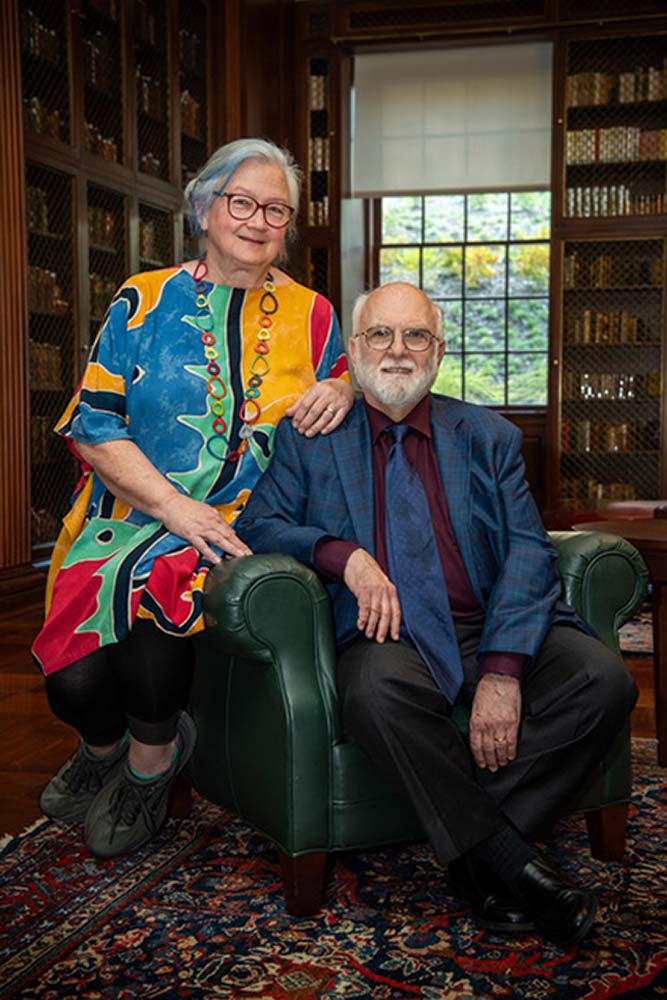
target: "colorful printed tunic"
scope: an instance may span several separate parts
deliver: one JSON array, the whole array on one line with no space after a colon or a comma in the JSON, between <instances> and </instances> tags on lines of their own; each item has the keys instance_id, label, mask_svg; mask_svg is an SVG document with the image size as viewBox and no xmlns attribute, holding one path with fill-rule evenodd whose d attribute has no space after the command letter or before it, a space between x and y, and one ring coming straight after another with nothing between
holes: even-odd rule
<instances>
[{"instance_id":1,"label":"colorful printed tunic","mask_svg":"<svg viewBox=\"0 0 667 1000\"><path fill-rule=\"evenodd\" d=\"M271 457L276 425L289 407L317 380L344 375L347 365L336 316L328 300L295 282L276 287L278 308L272 319L268 364L257 401L262 410L246 449L237 462L223 461L229 449L237 449L242 442L239 412L255 359L262 289L237 289L206 283L221 377L228 391L220 403L206 389L209 378L192 275L179 267L135 275L116 294L94 345L81 384L55 430L68 439L94 444L119 439L131 439L159 470L181 493L216 507L232 524ZM126 638L135 618L149 619L170 635L189 636L204 628L202 606L203 588L210 565L192 546L147 515L115 498L91 469L83 477L53 554L47 598L47 619L32 649L45 674L52 673L106 645ZM225 436L215 434L212 424L224 406Z\"/></svg>"}]
</instances>

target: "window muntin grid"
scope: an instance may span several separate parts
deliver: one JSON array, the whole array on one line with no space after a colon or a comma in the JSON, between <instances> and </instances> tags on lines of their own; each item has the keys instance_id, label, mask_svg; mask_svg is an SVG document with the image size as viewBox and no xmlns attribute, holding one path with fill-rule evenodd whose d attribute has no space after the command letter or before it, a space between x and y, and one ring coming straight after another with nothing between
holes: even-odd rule
<instances>
[{"instance_id":1,"label":"window muntin grid","mask_svg":"<svg viewBox=\"0 0 667 1000\"><path fill-rule=\"evenodd\" d=\"M444 308L447 349L433 390L474 402L498 406L547 406L547 374L550 224L550 192L543 191L388 197L378 200L381 222L380 242L375 253L380 284L397 279L415 283Z\"/></svg>"}]
</instances>

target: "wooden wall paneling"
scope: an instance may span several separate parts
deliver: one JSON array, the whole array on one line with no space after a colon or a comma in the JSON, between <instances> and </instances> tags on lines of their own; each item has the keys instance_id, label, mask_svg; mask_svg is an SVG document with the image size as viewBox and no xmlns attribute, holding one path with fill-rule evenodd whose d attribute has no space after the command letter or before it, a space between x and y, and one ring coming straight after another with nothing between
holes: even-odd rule
<instances>
[{"instance_id":1,"label":"wooden wall paneling","mask_svg":"<svg viewBox=\"0 0 667 1000\"><path fill-rule=\"evenodd\" d=\"M663 294L662 328L663 332L661 364L659 376L660 382L659 390L661 394L660 421L661 434L660 439L660 459L661 463L660 498L667 498L667 294ZM663 257L663 274L662 283L663 289L667 289L667 238L664 242Z\"/></svg>"},{"instance_id":2,"label":"wooden wall paneling","mask_svg":"<svg viewBox=\"0 0 667 1000\"><path fill-rule=\"evenodd\" d=\"M282 0L244 0L241 30L241 59L240 72L242 80L242 126L246 135L267 137L280 145L291 145L293 133L292 123L293 103L291 99L292 75L297 71L291 58L292 38L292 20L291 5Z\"/></svg>"},{"instance_id":3,"label":"wooden wall paneling","mask_svg":"<svg viewBox=\"0 0 667 1000\"><path fill-rule=\"evenodd\" d=\"M547 415L545 411L522 410L503 411L503 415L520 429L523 435L522 454L526 469L526 479L539 510L543 510L545 506L546 490L545 462L544 457L547 426Z\"/></svg>"},{"instance_id":4,"label":"wooden wall paneling","mask_svg":"<svg viewBox=\"0 0 667 1000\"><path fill-rule=\"evenodd\" d=\"M210 96L208 112L209 128L209 154L227 141L241 137L245 134L245 124L243 118L243 80L244 72L241 34L242 30L242 0L225 0L224 4L213 2L209 3L208 58L208 91Z\"/></svg>"},{"instance_id":5,"label":"wooden wall paneling","mask_svg":"<svg viewBox=\"0 0 667 1000\"><path fill-rule=\"evenodd\" d=\"M32 589L42 584L43 576L31 567L30 466L26 345L27 317L27 266L25 189L19 23L19 5L10 0L0 0L0 63L2 67L2 86L0 90L0 119L2 126L0 145L0 213L3 252L0 256L0 335L3 341L0 356L0 474L2 485L0 493L0 599L8 588L13 593Z\"/></svg>"}]
</instances>

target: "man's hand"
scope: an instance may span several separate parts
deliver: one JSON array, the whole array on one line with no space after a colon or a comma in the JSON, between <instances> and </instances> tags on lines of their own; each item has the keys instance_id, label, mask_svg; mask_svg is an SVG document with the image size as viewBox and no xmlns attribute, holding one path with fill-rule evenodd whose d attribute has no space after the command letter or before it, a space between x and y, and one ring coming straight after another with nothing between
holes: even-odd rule
<instances>
[{"instance_id":1,"label":"man's hand","mask_svg":"<svg viewBox=\"0 0 667 1000\"><path fill-rule=\"evenodd\" d=\"M473 756L479 767L494 771L516 758L518 730L521 716L521 689L519 679L502 674L490 673L481 677L474 695L470 721L470 745Z\"/></svg>"},{"instance_id":2,"label":"man's hand","mask_svg":"<svg viewBox=\"0 0 667 1000\"><path fill-rule=\"evenodd\" d=\"M377 562L365 549L359 548L352 553L346 563L343 579L346 585L358 600L358 614L357 627L368 638L383 644L388 634L395 641L399 640L401 613L396 587L385 574Z\"/></svg>"}]
</instances>

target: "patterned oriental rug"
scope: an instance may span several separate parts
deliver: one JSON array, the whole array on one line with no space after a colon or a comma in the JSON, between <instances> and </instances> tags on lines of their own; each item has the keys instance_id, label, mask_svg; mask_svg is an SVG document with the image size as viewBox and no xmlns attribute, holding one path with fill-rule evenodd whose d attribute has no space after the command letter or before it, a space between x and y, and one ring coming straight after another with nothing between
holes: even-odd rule
<instances>
[{"instance_id":1,"label":"patterned oriental rug","mask_svg":"<svg viewBox=\"0 0 667 1000\"><path fill-rule=\"evenodd\" d=\"M627 854L622 863L607 864L591 860L582 818L561 821L549 846L567 870L579 870L579 878L602 886L600 914L592 935L577 949L562 950L532 936L512 941L477 928L463 903L448 895L445 880L426 843L343 855L336 860L323 910L315 919L293 919L283 909L276 853L267 841L228 813L197 799L190 820L170 820L154 847L117 861L99 861L87 856L79 827L64 831L46 820L4 844L0 856L0 996L30 1000L217 1000L321 1000L338 997L347 1000L552 1000L667 997L667 773L655 764L655 741L634 740L635 784Z\"/></svg>"},{"instance_id":2,"label":"patterned oriental rug","mask_svg":"<svg viewBox=\"0 0 667 1000\"><path fill-rule=\"evenodd\" d=\"M619 629L619 641L622 654L634 656L652 656L654 651L653 627L651 607L648 601L643 604L629 621Z\"/></svg>"}]
</instances>

